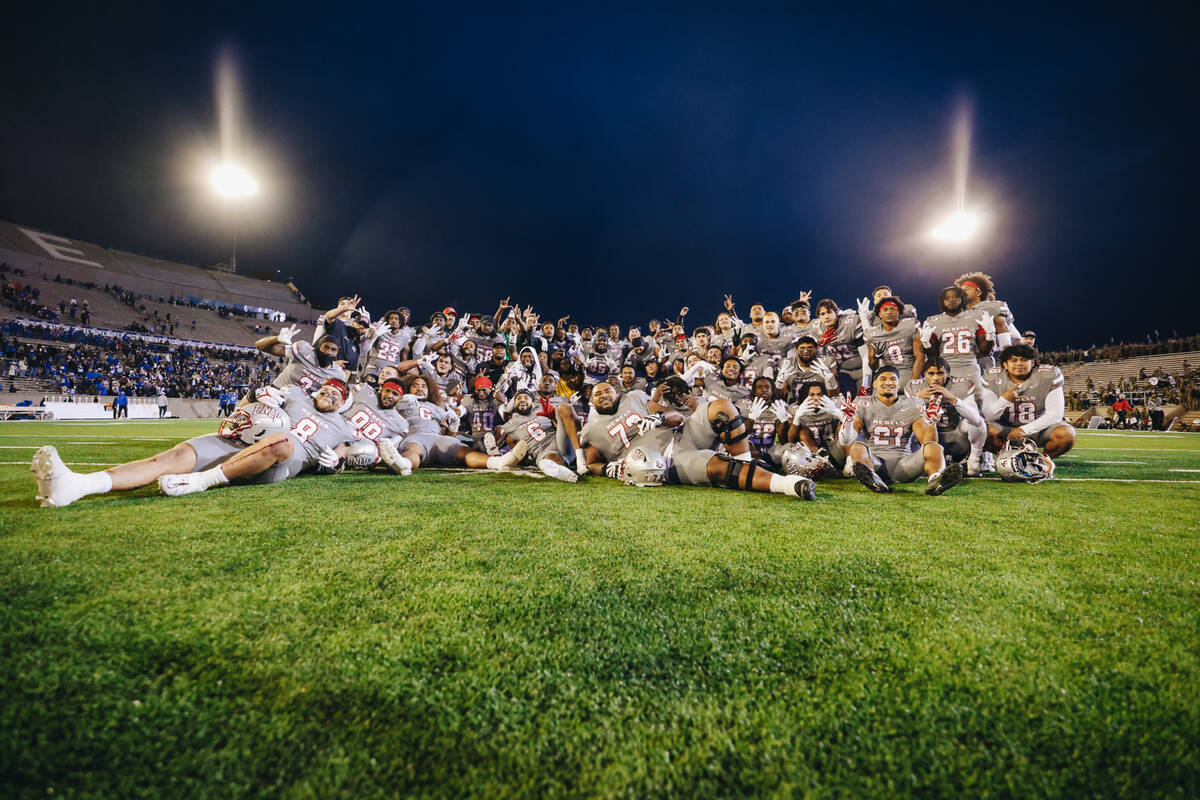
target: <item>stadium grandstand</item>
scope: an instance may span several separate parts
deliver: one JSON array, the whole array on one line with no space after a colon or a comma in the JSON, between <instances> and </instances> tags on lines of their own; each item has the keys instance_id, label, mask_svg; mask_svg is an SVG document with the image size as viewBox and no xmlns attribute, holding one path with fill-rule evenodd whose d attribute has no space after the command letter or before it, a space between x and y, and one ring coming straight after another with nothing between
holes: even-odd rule
<instances>
[{"instance_id":1,"label":"stadium grandstand","mask_svg":"<svg viewBox=\"0 0 1200 800\"><path fill-rule=\"evenodd\" d=\"M252 348L254 340L285 323L296 323L311 337L316 314L295 286L146 257L0 221L0 369L5 405L32 407L63 400L86 401L108 409L114 395L124 392L147 417L151 412L138 406L166 393L174 416L214 416L219 394L240 389L270 371L273 361Z\"/></svg>"}]
</instances>

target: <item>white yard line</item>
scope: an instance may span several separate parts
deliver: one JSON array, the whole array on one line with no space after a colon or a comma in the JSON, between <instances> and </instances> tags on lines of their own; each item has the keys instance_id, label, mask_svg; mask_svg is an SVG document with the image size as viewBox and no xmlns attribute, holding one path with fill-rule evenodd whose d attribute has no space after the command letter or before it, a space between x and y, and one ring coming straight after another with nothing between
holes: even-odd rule
<instances>
[{"instance_id":1,"label":"white yard line","mask_svg":"<svg viewBox=\"0 0 1200 800\"><path fill-rule=\"evenodd\" d=\"M62 462L70 466L78 465L101 466L114 466L119 465L119 462ZM20 465L27 466L31 465L29 461L0 461L0 465Z\"/></svg>"},{"instance_id":2,"label":"white yard line","mask_svg":"<svg viewBox=\"0 0 1200 800\"><path fill-rule=\"evenodd\" d=\"M1200 469L1169 469L1169 472L1178 473L1200 473Z\"/></svg>"},{"instance_id":3,"label":"white yard line","mask_svg":"<svg viewBox=\"0 0 1200 800\"><path fill-rule=\"evenodd\" d=\"M1106 464L1129 465L1145 465L1147 462L1135 461L1118 461L1096 460L1085 460L1080 463L1097 464Z\"/></svg>"}]
</instances>

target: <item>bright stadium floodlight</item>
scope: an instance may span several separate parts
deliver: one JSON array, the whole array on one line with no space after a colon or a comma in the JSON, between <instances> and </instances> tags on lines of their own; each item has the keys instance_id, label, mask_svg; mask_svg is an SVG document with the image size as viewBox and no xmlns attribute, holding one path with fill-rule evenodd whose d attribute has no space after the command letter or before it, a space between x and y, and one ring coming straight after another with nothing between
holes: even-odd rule
<instances>
[{"instance_id":1,"label":"bright stadium floodlight","mask_svg":"<svg viewBox=\"0 0 1200 800\"><path fill-rule=\"evenodd\" d=\"M246 171L237 165L230 163L223 163L213 169L210 176L212 184L217 193L225 197L236 198L251 196L257 193L258 189L257 181Z\"/></svg>"},{"instance_id":2,"label":"bright stadium floodlight","mask_svg":"<svg viewBox=\"0 0 1200 800\"><path fill-rule=\"evenodd\" d=\"M930 236L937 241L958 244L967 242L977 236L982 227L982 220L980 214L963 209L953 212L932 229Z\"/></svg>"}]
</instances>

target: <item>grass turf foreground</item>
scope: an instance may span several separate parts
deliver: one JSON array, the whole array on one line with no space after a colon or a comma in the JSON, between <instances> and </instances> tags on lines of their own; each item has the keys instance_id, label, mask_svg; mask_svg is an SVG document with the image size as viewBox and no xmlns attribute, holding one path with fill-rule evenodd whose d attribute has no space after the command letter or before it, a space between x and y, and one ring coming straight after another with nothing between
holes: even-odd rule
<instances>
[{"instance_id":1,"label":"grass turf foreground","mask_svg":"<svg viewBox=\"0 0 1200 800\"><path fill-rule=\"evenodd\" d=\"M165 499L150 491L86 499L67 509L36 509L28 461L36 445L52 441L80 471L143 456L214 426L211 422L126 424L0 423L0 659L0 796L221 796L822 796L1195 797L1200 791L1200 604L1197 527L1200 493L1200 466L1200 437L1086 435L1058 472L1065 478L1119 477L1164 482L1057 481L1033 487L975 480L940 498L924 498L920 484L879 497L846 480L821 485L818 502L683 487L637 490L596 478L571 486L524 477L421 472L408 479L359 473Z\"/></svg>"}]
</instances>

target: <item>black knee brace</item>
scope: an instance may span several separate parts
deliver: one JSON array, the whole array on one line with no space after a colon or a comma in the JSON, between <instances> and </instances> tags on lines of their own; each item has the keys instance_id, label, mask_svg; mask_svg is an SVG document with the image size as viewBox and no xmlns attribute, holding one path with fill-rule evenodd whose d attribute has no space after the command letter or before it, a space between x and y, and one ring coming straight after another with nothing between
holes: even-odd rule
<instances>
[{"instance_id":1,"label":"black knee brace","mask_svg":"<svg viewBox=\"0 0 1200 800\"><path fill-rule=\"evenodd\" d=\"M724 488L731 489L752 489L754 474L760 469L771 471L769 465L757 460L746 461L734 459L727 454L720 453L716 456L727 463L727 469L719 485ZM740 478L745 473L744 483Z\"/></svg>"},{"instance_id":2,"label":"black knee brace","mask_svg":"<svg viewBox=\"0 0 1200 800\"><path fill-rule=\"evenodd\" d=\"M731 419L723 412L717 412L715 419L711 420L711 426L719 441L726 445L739 442L746 438L750 435L749 425L745 425L745 418L739 414ZM737 435L732 432L740 426L744 427L742 433Z\"/></svg>"}]
</instances>

